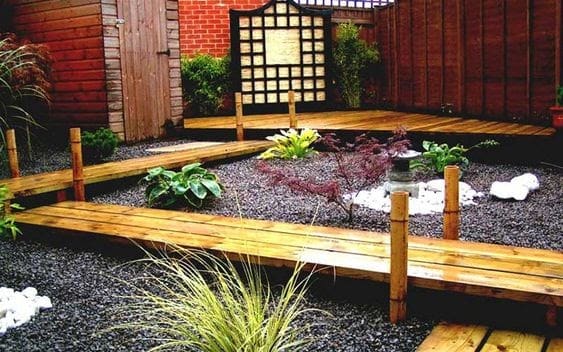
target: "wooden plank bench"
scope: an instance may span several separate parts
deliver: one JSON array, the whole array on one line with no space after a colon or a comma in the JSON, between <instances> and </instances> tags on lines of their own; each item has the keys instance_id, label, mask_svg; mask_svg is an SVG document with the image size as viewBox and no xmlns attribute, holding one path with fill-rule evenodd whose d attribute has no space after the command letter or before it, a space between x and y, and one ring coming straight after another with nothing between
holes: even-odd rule
<instances>
[{"instance_id":1,"label":"wooden plank bench","mask_svg":"<svg viewBox=\"0 0 563 352\"><path fill-rule=\"evenodd\" d=\"M387 234L355 230L244 219L174 211L68 201L15 213L17 224L82 232L156 243L172 243L182 246L218 251L236 256L240 254L260 259L261 264L279 266L293 266L295 262L301 261L327 268L336 275L389 282L389 238ZM563 306L563 253L543 250L409 236L408 263L408 282L411 286L544 304L555 309Z\"/></svg>"},{"instance_id":2,"label":"wooden plank bench","mask_svg":"<svg viewBox=\"0 0 563 352\"><path fill-rule=\"evenodd\" d=\"M199 161L203 162L234 157L256 153L264 150L271 146L274 142L266 141L245 141L241 142L232 142L182 151L158 154L121 161L105 163L84 167L84 184L90 184L139 175L145 174L148 169L160 166L167 168L178 168L190 163ZM73 183L72 169L26 176L17 178L0 180L0 184L6 184L11 192L11 198L23 196L27 196L67 189L72 187Z\"/></svg>"},{"instance_id":3,"label":"wooden plank bench","mask_svg":"<svg viewBox=\"0 0 563 352\"><path fill-rule=\"evenodd\" d=\"M468 325L441 323L434 328L431 333L418 348L417 352L475 352L479 351L484 352L510 351L515 352L556 352L563 351L563 338L548 337L522 332L494 329L478 325Z\"/></svg>"}]
</instances>

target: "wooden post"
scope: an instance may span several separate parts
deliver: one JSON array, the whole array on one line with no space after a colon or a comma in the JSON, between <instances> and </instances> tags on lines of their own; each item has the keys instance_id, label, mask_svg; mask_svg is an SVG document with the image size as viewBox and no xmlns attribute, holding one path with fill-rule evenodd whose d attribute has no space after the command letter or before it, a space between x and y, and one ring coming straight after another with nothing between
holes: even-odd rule
<instances>
[{"instance_id":1,"label":"wooden post","mask_svg":"<svg viewBox=\"0 0 563 352\"><path fill-rule=\"evenodd\" d=\"M408 242L408 200L409 196L408 192L393 192L391 196L391 212L390 216L391 224L391 247L390 270L390 320L393 325L406 319L407 307L406 303L407 291Z\"/></svg>"},{"instance_id":2,"label":"wooden post","mask_svg":"<svg viewBox=\"0 0 563 352\"><path fill-rule=\"evenodd\" d=\"M291 90L292 91L288 91L288 104L289 112L290 124L290 128L297 128L297 119L296 115L295 98L295 92Z\"/></svg>"},{"instance_id":3,"label":"wooden post","mask_svg":"<svg viewBox=\"0 0 563 352\"><path fill-rule=\"evenodd\" d=\"M70 128L70 138L72 158L73 183L74 193L74 199L77 201L85 201L85 190L84 185L83 164L82 156L81 139L81 133L80 128Z\"/></svg>"},{"instance_id":4,"label":"wooden post","mask_svg":"<svg viewBox=\"0 0 563 352\"><path fill-rule=\"evenodd\" d=\"M235 95L236 120L236 129L237 141L243 141L244 139L243 115L242 100L242 95L240 92L236 92Z\"/></svg>"},{"instance_id":5,"label":"wooden post","mask_svg":"<svg viewBox=\"0 0 563 352\"><path fill-rule=\"evenodd\" d=\"M557 327L557 314L558 310L557 306L553 305L551 305L547 307L546 314L546 322L547 326L552 327Z\"/></svg>"},{"instance_id":6,"label":"wooden post","mask_svg":"<svg viewBox=\"0 0 563 352\"><path fill-rule=\"evenodd\" d=\"M7 129L6 132L6 143L9 165L10 170L11 174L11 177L14 178L20 177L20 174L18 158L16 140L15 133L14 129Z\"/></svg>"},{"instance_id":7,"label":"wooden post","mask_svg":"<svg viewBox=\"0 0 563 352\"><path fill-rule=\"evenodd\" d=\"M444 216L443 233L444 239L458 240L459 238L460 215L459 200L459 167L450 165L445 167L444 172L445 186L444 195Z\"/></svg>"}]
</instances>

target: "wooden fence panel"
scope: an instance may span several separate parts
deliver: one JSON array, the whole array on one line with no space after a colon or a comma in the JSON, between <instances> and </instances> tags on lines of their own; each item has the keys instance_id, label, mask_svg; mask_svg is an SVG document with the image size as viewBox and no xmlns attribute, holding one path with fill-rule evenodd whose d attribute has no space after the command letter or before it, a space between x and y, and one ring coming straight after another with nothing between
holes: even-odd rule
<instances>
[{"instance_id":1,"label":"wooden fence panel","mask_svg":"<svg viewBox=\"0 0 563 352\"><path fill-rule=\"evenodd\" d=\"M525 0L521 1L499 0L454 1L440 0L404 0L395 4L378 10L376 14L377 39L383 60L386 87L380 86L380 103L388 102L400 109L410 110L439 111L444 106L449 106L457 114L501 120L507 120L545 124L549 123L548 108L553 104L555 87L561 80L561 56L560 52L561 24L561 0Z\"/></svg>"}]
</instances>

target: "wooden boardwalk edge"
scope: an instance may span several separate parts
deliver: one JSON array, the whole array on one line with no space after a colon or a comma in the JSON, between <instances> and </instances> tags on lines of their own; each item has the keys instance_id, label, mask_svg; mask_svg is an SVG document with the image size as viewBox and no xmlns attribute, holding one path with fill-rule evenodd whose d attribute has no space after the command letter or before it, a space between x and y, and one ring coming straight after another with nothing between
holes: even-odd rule
<instances>
[{"instance_id":1,"label":"wooden boardwalk edge","mask_svg":"<svg viewBox=\"0 0 563 352\"><path fill-rule=\"evenodd\" d=\"M15 213L16 221L21 224L128 238L134 240L161 243L172 243L189 247L203 248L235 255L242 253L257 257L266 264L289 266L298 261L302 261L330 268L339 275L387 282L389 277L389 254L388 235L351 230L349 235L347 230L253 220L239 220L219 216L78 202L64 202ZM539 303L559 307L563 306L563 254L540 250L514 249L504 246L476 244L436 239L420 239L410 235L408 274L410 285L425 288ZM500 256L495 257L497 248Z\"/></svg>"}]
</instances>

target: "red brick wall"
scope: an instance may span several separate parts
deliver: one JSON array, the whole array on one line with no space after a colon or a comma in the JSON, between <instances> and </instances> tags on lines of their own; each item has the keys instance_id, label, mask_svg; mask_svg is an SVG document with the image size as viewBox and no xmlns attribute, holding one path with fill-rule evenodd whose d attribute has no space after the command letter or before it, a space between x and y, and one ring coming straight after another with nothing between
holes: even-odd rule
<instances>
[{"instance_id":1,"label":"red brick wall","mask_svg":"<svg viewBox=\"0 0 563 352\"><path fill-rule=\"evenodd\" d=\"M186 54L191 55L198 52L203 53L208 53L215 56L221 56L226 54L230 46L229 9L245 10L260 7L268 1L266 0L215 0L211 1L201 0L179 0L180 32L180 44L182 54Z\"/></svg>"}]
</instances>

